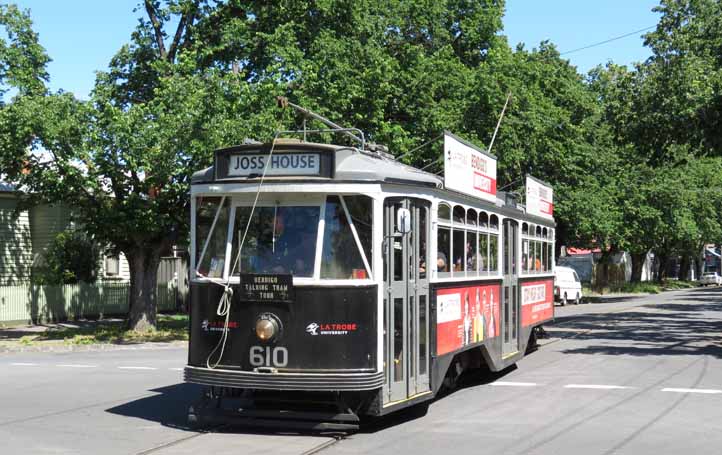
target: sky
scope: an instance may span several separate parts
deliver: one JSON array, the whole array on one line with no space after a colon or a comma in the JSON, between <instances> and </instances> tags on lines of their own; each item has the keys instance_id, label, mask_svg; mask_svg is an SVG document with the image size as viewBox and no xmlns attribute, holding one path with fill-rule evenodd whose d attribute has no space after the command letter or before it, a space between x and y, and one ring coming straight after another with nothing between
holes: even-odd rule
<instances>
[{"instance_id":1,"label":"sky","mask_svg":"<svg viewBox=\"0 0 722 455\"><path fill-rule=\"evenodd\" d=\"M95 80L95 71L107 69L107 64L118 49L128 41L142 11L133 12L140 0L15 0L22 9L30 9L35 29L39 34L40 42L53 60L49 65L50 87L53 91L60 89L74 93L78 98L87 99ZM656 25L659 15L651 11L659 0L507 0L503 31L512 47L523 42L528 50L537 47L542 40L550 40L563 53ZM599 64L605 64L609 61L626 65L645 60L651 53L644 47L640 32L625 38L564 55L582 74Z\"/></svg>"}]
</instances>

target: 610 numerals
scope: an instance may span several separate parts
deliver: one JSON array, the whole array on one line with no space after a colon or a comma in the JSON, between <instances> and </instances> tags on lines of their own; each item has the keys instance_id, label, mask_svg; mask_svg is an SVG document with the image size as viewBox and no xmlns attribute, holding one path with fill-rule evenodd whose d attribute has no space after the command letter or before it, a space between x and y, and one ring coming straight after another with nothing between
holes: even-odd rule
<instances>
[{"instance_id":1,"label":"610 numerals","mask_svg":"<svg viewBox=\"0 0 722 455\"><path fill-rule=\"evenodd\" d=\"M258 346L251 346L249 353L249 361L252 366L257 367L285 367L288 363L288 350L284 347Z\"/></svg>"}]
</instances>

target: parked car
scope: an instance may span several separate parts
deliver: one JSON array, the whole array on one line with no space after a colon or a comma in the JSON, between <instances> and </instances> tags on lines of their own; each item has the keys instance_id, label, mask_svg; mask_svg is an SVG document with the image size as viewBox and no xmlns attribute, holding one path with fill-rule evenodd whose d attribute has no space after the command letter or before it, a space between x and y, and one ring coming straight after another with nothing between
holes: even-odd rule
<instances>
[{"instance_id":1,"label":"parked car","mask_svg":"<svg viewBox=\"0 0 722 455\"><path fill-rule=\"evenodd\" d=\"M717 286L722 285L722 277L716 272L707 272L702 274L699 280L700 285L706 286L711 285L715 285Z\"/></svg>"},{"instance_id":2,"label":"parked car","mask_svg":"<svg viewBox=\"0 0 722 455\"><path fill-rule=\"evenodd\" d=\"M569 267L557 266L555 269L554 286L555 300L560 302L563 307L570 299L575 304L579 304L582 300L582 287L581 282L575 270Z\"/></svg>"}]
</instances>

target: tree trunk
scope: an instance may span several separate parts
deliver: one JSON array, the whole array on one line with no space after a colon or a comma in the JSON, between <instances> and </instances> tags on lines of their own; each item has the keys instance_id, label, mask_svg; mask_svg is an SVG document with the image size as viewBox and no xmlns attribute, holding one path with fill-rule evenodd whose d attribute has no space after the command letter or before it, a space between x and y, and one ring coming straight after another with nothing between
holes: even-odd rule
<instances>
[{"instance_id":1,"label":"tree trunk","mask_svg":"<svg viewBox=\"0 0 722 455\"><path fill-rule=\"evenodd\" d=\"M645 263L646 263L647 253L636 253L630 255L631 259L632 267L631 282L637 283L641 282L641 278Z\"/></svg>"},{"instance_id":2,"label":"tree trunk","mask_svg":"<svg viewBox=\"0 0 722 455\"><path fill-rule=\"evenodd\" d=\"M690 257L684 254L681 258L679 267L678 278L680 280L688 280L690 277Z\"/></svg>"},{"instance_id":3,"label":"tree trunk","mask_svg":"<svg viewBox=\"0 0 722 455\"><path fill-rule=\"evenodd\" d=\"M146 333L155 329L157 318L157 274L160 261L160 251L138 249L126 254L129 263L130 273L130 283L129 300L128 329L141 333Z\"/></svg>"},{"instance_id":4,"label":"tree trunk","mask_svg":"<svg viewBox=\"0 0 722 455\"><path fill-rule=\"evenodd\" d=\"M657 256L659 262L659 266L657 278L657 282L662 283L667 276L667 270L668 266L669 256L665 254L663 255L661 254Z\"/></svg>"}]
</instances>

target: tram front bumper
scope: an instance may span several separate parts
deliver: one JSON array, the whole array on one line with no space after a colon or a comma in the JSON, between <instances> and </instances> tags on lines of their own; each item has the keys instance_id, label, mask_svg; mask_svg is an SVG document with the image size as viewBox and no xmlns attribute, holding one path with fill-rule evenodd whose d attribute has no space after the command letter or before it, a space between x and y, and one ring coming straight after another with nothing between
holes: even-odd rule
<instances>
[{"instance_id":1,"label":"tram front bumper","mask_svg":"<svg viewBox=\"0 0 722 455\"><path fill-rule=\"evenodd\" d=\"M210 386L265 390L295 390L318 391L364 391L377 389L383 386L384 380L383 372L335 373L267 373L243 371L216 368L212 369L192 366L186 366L184 372L184 381Z\"/></svg>"}]
</instances>

